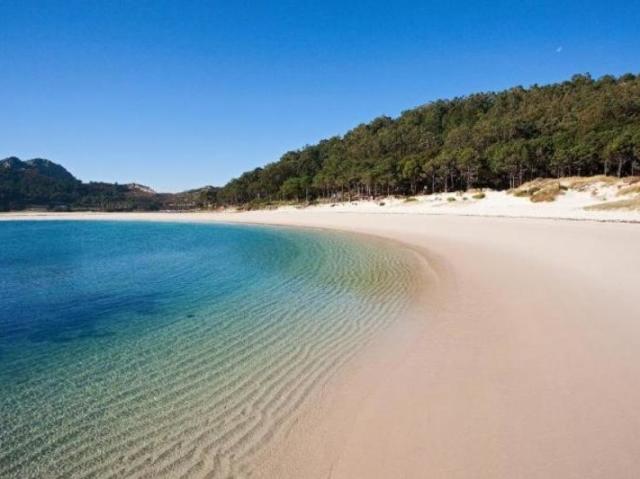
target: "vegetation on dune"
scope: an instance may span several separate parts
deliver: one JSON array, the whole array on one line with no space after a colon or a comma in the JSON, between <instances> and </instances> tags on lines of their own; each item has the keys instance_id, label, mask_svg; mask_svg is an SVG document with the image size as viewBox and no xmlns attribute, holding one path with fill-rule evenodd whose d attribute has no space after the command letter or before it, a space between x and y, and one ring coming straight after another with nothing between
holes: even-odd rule
<instances>
[{"instance_id":1,"label":"vegetation on dune","mask_svg":"<svg viewBox=\"0 0 640 479\"><path fill-rule=\"evenodd\" d=\"M510 191L514 196L521 197L529 197L532 202L550 202L555 200L557 196L561 195L568 187L564 185L560 179L544 179L540 178L523 184L516 188Z\"/></svg>"},{"instance_id":2,"label":"vegetation on dune","mask_svg":"<svg viewBox=\"0 0 640 479\"><path fill-rule=\"evenodd\" d=\"M562 178L559 180L562 186L577 191L587 191L595 185L611 186L619 182L619 178L613 177L612 176L596 175L597 176L585 177L570 177Z\"/></svg>"},{"instance_id":3,"label":"vegetation on dune","mask_svg":"<svg viewBox=\"0 0 640 479\"><path fill-rule=\"evenodd\" d=\"M640 194L640 177L631 177L628 182L628 186L622 188L618 191L617 196L622 196L634 194Z\"/></svg>"},{"instance_id":4,"label":"vegetation on dune","mask_svg":"<svg viewBox=\"0 0 640 479\"><path fill-rule=\"evenodd\" d=\"M564 194L565 191L572 190L580 192L591 192L592 196L597 196L600 188L612 187L617 188L616 196L624 196L640 194L640 177L634 176L622 178L618 178L609 176L597 175L589 177L538 178L534 180L527 182L514 189L508 191L509 193L517 197L527 197L533 202L548 202L553 201L560 195Z\"/></svg>"},{"instance_id":5,"label":"vegetation on dune","mask_svg":"<svg viewBox=\"0 0 640 479\"><path fill-rule=\"evenodd\" d=\"M640 211L640 196L634 198L608 202L600 204L594 205L589 206L585 208L586 210L599 211L627 210L633 210Z\"/></svg>"},{"instance_id":6,"label":"vegetation on dune","mask_svg":"<svg viewBox=\"0 0 640 479\"><path fill-rule=\"evenodd\" d=\"M576 75L569 81L548 86L518 87L496 93L481 93L450 100L441 100L405 112L397 118L381 117L353 129L341 137L334 137L283 155L278 161L245 173L224 186L218 194L218 202L222 204L264 203L276 201L306 201L317 198L337 200L386 195L411 195L482 187L513 189L534 178L547 177L606 175L625 176L640 172L640 76L629 74L617 78L608 76L595 80L588 75ZM537 197L546 202L554 193L546 190Z\"/></svg>"},{"instance_id":7,"label":"vegetation on dune","mask_svg":"<svg viewBox=\"0 0 640 479\"><path fill-rule=\"evenodd\" d=\"M558 182L547 185L547 186L536 191L531 194L530 199L533 203L540 202L550 202L554 201L559 195L563 194L563 190Z\"/></svg>"}]
</instances>

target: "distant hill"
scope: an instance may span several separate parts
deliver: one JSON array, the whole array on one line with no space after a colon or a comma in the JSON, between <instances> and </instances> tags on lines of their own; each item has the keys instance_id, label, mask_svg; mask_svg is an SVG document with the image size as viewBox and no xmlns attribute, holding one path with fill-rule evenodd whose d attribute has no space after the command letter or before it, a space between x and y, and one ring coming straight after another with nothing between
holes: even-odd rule
<instances>
[{"instance_id":1,"label":"distant hill","mask_svg":"<svg viewBox=\"0 0 640 479\"><path fill-rule=\"evenodd\" d=\"M165 209L188 209L208 207L216 203L217 188L211 186L175 194L157 193L149 187L135 183L127 184L116 184L100 182L83 183L62 166L46 159L35 159L23 161L14 156L0 161L0 211L21 210L27 209L68 210L132 211L136 210L149 211Z\"/></svg>"},{"instance_id":2,"label":"distant hill","mask_svg":"<svg viewBox=\"0 0 640 479\"><path fill-rule=\"evenodd\" d=\"M14 156L0 161L0 209L4 210L17 209L22 209L29 206L37 206L41 205L54 206L73 203L79 199L81 183L63 167L47 160L37 159L22 161Z\"/></svg>"},{"instance_id":3,"label":"distant hill","mask_svg":"<svg viewBox=\"0 0 640 479\"><path fill-rule=\"evenodd\" d=\"M63 167L49 160L38 158L26 161L22 161L15 157L11 157L4 160L0 161L0 166L6 170L18 174L23 174L44 177L54 180L61 181L76 182L76 178Z\"/></svg>"}]
</instances>

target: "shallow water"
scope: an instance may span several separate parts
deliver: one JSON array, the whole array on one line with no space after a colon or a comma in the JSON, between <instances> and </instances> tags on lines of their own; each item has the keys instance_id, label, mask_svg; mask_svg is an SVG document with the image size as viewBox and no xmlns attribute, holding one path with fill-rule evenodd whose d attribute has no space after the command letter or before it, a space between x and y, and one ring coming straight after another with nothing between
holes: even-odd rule
<instances>
[{"instance_id":1,"label":"shallow water","mask_svg":"<svg viewBox=\"0 0 640 479\"><path fill-rule=\"evenodd\" d=\"M313 389L327 380L376 333L400 316L408 302L412 271L410 255L398 249L337 234L289 229L219 225L130 222L33 221L0 223L0 478L61 477L243 477L251 474L255 454L285 430Z\"/></svg>"}]
</instances>

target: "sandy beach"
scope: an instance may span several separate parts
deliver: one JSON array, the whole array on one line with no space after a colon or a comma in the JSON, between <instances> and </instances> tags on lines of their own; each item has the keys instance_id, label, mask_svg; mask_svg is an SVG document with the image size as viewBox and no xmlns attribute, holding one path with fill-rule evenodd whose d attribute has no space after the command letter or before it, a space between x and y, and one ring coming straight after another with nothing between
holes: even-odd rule
<instances>
[{"instance_id":1,"label":"sandy beach","mask_svg":"<svg viewBox=\"0 0 640 479\"><path fill-rule=\"evenodd\" d=\"M140 214L96 214L54 215L58 218L137 219L238 222L326 228L366 234L401 242L418 251L424 260L424 286L416 311L405 328L396 328L360 356L348 371L323 389L314 406L264 457L260 477L351 478L517 478L631 478L640 475L640 309L636 295L640 256L640 224L555 220L333 211L327 209L287 210L238 213ZM5 219L40 216L4 215Z\"/></svg>"}]
</instances>

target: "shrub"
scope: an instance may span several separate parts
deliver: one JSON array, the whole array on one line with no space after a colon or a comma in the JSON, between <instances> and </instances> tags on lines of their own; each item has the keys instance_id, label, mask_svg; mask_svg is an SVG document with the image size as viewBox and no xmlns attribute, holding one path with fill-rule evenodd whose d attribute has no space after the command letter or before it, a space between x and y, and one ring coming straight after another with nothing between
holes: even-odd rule
<instances>
[{"instance_id":1,"label":"shrub","mask_svg":"<svg viewBox=\"0 0 640 479\"><path fill-rule=\"evenodd\" d=\"M560 180L562 184L567 186L570 189L581 191L585 191L594 186L598 184L610 185L615 184L618 180L616 177L600 175L595 176L587 177L571 177L563 178Z\"/></svg>"},{"instance_id":2,"label":"shrub","mask_svg":"<svg viewBox=\"0 0 640 479\"><path fill-rule=\"evenodd\" d=\"M245 209L250 211L253 210L259 210L267 208L269 206L271 206L271 202L268 201L263 199L255 199L244 205Z\"/></svg>"},{"instance_id":3,"label":"shrub","mask_svg":"<svg viewBox=\"0 0 640 479\"><path fill-rule=\"evenodd\" d=\"M486 195L484 192L480 192L473 195L472 198L475 199L480 200L478 199L483 199L487 196Z\"/></svg>"},{"instance_id":4,"label":"shrub","mask_svg":"<svg viewBox=\"0 0 640 479\"><path fill-rule=\"evenodd\" d=\"M448 197L447 200L449 202L455 202L456 200L456 198L454 197Z\"/></svg>"},{"instance_id":5,"label":"shrub","mask_svg":"<svg viewBox=\"0 0 640 479\"><path fill-rule=\"evenodd\" d=\"M604 203L596 205L592 205L584 208L591 211L596 210L601 210L605 211L610 210L636 210L640 211L640 197L636 198L614 201Z\"/></svg>"},{"instance_id":6,"label":"shrub","mask_svg":"<svg viewBox=\"0 0 640 479\"><path fill-rule=\"evenodd\" d=\"M628 195L636 193L640 193L640 183L635 182L628 186L623 188L618 191L617 194L619 196Z\"/></svg>"},{"instance_id":7,"label":"shrub","mask_svg":"<svg viewBox=\"0 0 640 479\"><path fill-rule=\"evenodd\" d=\"M558 195L562 194L562 190L559 184L555 183L546 186L538 190L531 195L530 200L533 202L550 202L554 201Z\"/></svg>"},{"instance_id":8,"label":"shrub","mask_svg":"<svg viewBox=\"0 0 640 479\"><path fill-rule=\"evenodd\" d=\"M562 186L558 180L554 179L537 179L532 181L525 183L514 190L509 191L516 197L530 197L531 202L547 202L554 201L558 195L563 194L567 188Z\"/></svg>"},{"instance_id":9,"label":"shrub","mask_svg":"<svg viewBox=\"0 0 640 479\"><path fill-rule=\"evenodd\" d=\"M628 177L624 180L626 184L632 185L640 182L640 176L630 176L632 177Z\"/></svg>"}]
</instances>

